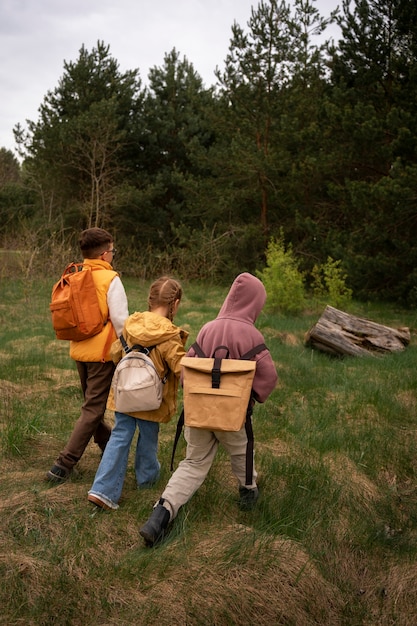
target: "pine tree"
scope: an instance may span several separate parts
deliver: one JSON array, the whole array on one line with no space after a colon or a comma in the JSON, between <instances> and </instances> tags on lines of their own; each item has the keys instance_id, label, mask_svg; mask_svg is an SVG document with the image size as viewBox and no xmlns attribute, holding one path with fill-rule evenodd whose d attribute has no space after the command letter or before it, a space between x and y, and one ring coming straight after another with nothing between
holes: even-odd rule
<instances>
[{"instance_id":1,"label":"pine tree","mask_svg":"<svg viewBox=\"0 0 417 626\"><path fill-rule=\"evenodd\" d=\"M140 82L135 71L120 73L116 60L110 56L109 47L100 41L90 53L83 45L76 62L65 62L63 75L55 89L47 93L39 109L39 120L29 121L27 130L16 126L15 133L28 172L45 206L51 206L47 213L62 214L64 222L83 227L108 225L112 218L112 205L117 184L126 173L130 145L133 141L134 126L132 120L139 112L141 103Z\"/></svg>"}]
</instances>

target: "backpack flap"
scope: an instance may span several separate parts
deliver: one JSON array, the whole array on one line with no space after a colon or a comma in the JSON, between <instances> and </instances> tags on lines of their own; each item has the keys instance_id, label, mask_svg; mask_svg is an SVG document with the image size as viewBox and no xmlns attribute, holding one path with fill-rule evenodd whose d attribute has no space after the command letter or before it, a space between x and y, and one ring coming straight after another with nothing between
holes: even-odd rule
<instances>
[{"instance_id":1,"label":"backpack flap","mask_svg":"<svg viewBox=\"0 0 417 626\"><path fill-rule=\"evenodd\" d=\"M237 431L241 429L244 424L256 368L256 362L247 360L191 357L183 357L181 364L183 371L184 422L186 426L190 426L212 430Z\"/></svg>"}]
</instances>

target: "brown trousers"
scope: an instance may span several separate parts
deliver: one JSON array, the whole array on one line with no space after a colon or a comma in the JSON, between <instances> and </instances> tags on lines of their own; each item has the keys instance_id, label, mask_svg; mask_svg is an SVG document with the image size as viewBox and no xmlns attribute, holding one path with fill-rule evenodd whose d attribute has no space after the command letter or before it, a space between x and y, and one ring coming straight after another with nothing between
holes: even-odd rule
<instances>
[{"instance_id":1,"label":"brown trousers","mask_svg":"<svg viewBox=\"0 0 417 626\"><path fill-rule=\"evenodd\" d=\"M71 435L67 443L56 460L56 464L66 469L71 469L80 460L92 436L99 447L104 450L111 433L111 427L104 421L107 399L115 367L113 362L85 362L75 361L79 375L84 398L80 416L76 422Z\"/></svg>"}]
</instances>

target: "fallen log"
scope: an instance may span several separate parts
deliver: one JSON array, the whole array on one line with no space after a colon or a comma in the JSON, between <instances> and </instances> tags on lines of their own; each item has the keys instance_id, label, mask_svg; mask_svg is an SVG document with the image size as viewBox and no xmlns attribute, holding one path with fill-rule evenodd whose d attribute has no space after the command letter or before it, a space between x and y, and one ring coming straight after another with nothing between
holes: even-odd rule
<instances>
[{"instance_id":1,"label":"fallen log","mask_svg":"<svg viewBox=\"0 0 417 626\"><path fill-rule=\"evenodd\" d=\"M403 351L410 342L411 338L409 328L405 327L396 329L373 322L367 319L354 316L327 305L318 322L306 333L305 340L306 345L333 355L341 355L360 356L369 355L378 356L391 352Z\"/></svg>"}]
</instances>

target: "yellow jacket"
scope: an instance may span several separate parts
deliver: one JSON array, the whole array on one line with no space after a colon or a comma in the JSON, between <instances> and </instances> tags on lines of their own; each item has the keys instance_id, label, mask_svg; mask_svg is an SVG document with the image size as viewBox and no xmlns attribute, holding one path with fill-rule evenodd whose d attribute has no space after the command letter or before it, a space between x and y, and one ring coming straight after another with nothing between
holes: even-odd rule
<instances>
[{"instance_id":1,"label":"yellow jacket","mask_svg":"<svg viewBox=\"0 0 417 626\"><path fill-rule=\"evenodd\" d=\"M103 360L110 361L111 359L108 348L107 354L104 354L106 343L109 348L111 344L117 337L112 324L109 318L109 312L107 302L107 293L111 282L117 274L109 263L100 259L84 259L83 263L94 268L99 268L104 271L93 271L92 273L98 296L100 309L103 316L103 321L107 321L101 332L87 339L80 341L70 341L70 356L75 360L85 362L99 362Z\"/></svg>"},{"instance_id":2,"label":"yellow jacket","mask_svg":"<svg viewBox=\"0 0 417 626\"><path fill-rule=\"evenodd\" d=\"M168 423L175 413L177 408L177 400L178 388L181 370L180 363L185 353L184 347L189 333L176 326L167 318L152 312L136 312L128 317L124 326L123 335L129 347L138 344L144 347L156 346L150 351L150 356L161 377L166 376L167 380L163 389L163 399L160 407L153 411L136 412L129 415L149 421ZM125 354L119 339L112 345L110 354L116 365ZM113 390L111 388L106 407L111 410L115 410Z\"/></svg>"}]
</instances>

